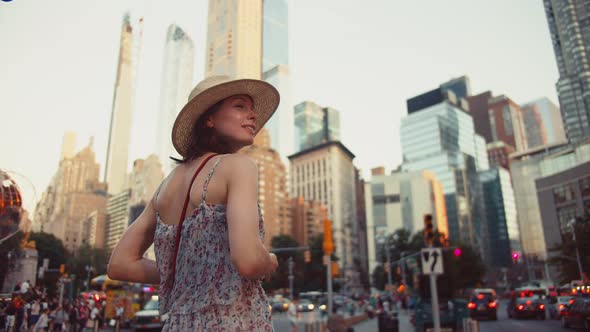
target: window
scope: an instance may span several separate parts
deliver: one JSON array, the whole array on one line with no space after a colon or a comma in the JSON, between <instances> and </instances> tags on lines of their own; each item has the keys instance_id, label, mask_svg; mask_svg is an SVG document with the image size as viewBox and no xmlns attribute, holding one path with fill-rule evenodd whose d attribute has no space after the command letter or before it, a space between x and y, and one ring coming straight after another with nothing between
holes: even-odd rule
<instances>
[{"instance_id":1,"label":"window","mask_svg":"<svg viewBox=\"0 0 590 332\"><path fill-rule=\"evenodd\" d=\"M554 200L556 204L564 203L575 199L575 194L574 190L573 185L571 182L570 184L566 184L555 188L553 190Z\"/></svg>"},{"instance_id":2,"label":"window","mask_svg":"<svg viewBox=\"0 0 590 332\"><path fill-rule=\"evenodd\" d=\"M590 196L590 176L586 176L586 177L580 180L579 183L581 195L582 197L586 197Z\"/></svg>"}]
</instances>

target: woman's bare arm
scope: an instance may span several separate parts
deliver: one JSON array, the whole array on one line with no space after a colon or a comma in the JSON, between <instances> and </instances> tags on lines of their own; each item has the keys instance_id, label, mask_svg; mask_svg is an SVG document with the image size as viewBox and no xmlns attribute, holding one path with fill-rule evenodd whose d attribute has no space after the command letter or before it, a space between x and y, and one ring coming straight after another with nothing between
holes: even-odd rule
<instances>
[{"instance_id":1,"label":"woman's bare arm","mask_svg":"<svg viewBox=\"0 0 590 332\"><path fill-rule=\"evenodd\" d=\"M235 154L224 158L223 168L228 180L227 197L227 217L231 258L241 276L253 279L261 278L275 271L278 265L276 257L268 252L261 240L259 234L258 195L258 172L256 164L245 155Z\"/></svg>"},{"instance_id":2,"label":"woman's bare arm","mask_svg":"<svg viewBox=\"0 0 590 332\"><path fill-rule=\"evenodd\" d=\"M110 258L107 271L108 276L112 279L117 280L133 282L153 284L159 284L160 280L159 273L155 261L143 257L144 254L153 243L156 220L155 210L151 199L150 201L140 216L127 229L115 248Z\"/></svg>"}]
</instances>

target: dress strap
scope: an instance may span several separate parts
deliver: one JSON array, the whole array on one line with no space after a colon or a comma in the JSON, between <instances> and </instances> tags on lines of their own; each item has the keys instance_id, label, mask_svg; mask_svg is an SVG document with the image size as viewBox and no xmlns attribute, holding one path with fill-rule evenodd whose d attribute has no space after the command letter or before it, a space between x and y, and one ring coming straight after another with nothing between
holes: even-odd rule
<instances>
[{"instance_id":1,"label":"dress strap","mask_svg":"<svg viewBox=\"0 0 590 332\"><path fill-rule=\"evenodd\" d=\"M186 212L190 198L190 193L192 185L195 179L207 162L218 154L212 154L202 161L200 165L193 175L186 194L182 212L180 218L179 222L177 226L174 248L174 251L172 259L172 269L171 267L172 275L169 280L171 289L173 287L175 279L176 267L176 260L178 252L181 236L183 223L185 218Z\"/></svg>"},{"instance_id":2,"label":"dress strap","mask_svg":"<svg viewBox=\"0 0 590 332\"><path fill-rule=\"evenodd\" d=\"M222 155L215 163L209 172L204 182L203 187L201 198L203 203L206 201L206 196L209 183L215 170L217 166L225 155Z\"/></svg>"}]
</instances>

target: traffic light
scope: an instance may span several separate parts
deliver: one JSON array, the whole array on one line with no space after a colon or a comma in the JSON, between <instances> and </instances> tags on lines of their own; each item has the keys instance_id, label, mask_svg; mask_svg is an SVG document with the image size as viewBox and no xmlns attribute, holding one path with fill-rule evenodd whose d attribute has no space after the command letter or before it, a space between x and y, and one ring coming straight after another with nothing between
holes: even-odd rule
<instances>
[{"instance_id":1,"label":"traffic light","mask_svg":"<svg viewBox=\"0 0 590 332\"><path fill-rule=\"evenodd\" d=\"M518 261L520 254L516 251L512 253L512 259L515 264L519 262Z\"/></svg>"},{"instance_id":2,"label":"traffic light","mask_svg":"<svg viewBox=\"0 0 590 332\"><path fill-rule=\"evenodd\" d=\"M338 277L339 275L339 267L338 263L334 262L331 262L331 273L332 277Z\"/></svg>"},{"instance_id":3,"label":"traffic light","mask_svg":"<svg viewBox=\"0 0 590 332\"><path fill-rule=\"evenodd\" d=\"M325 220L324 221L324 234L323 247L324 255L329 256L331 256L334 250L334 246L332 238L332 232L331 221L327 219Z\"/></svg>"},{"instance_id":4,"label":"traffic light","mask_svg":"<svg viewBox=\"0 0 590 332\"><path fill-rule=\"evenodd\" d=\"M458 247L454 249L453 253L455 257L460 257L462 254L462 249Z\"/></svg>"},{"instance_id":5,"label":"traffic light","mask_svg":"<svg viewBox=\"0 0 590 332\"><path fill-rule=\"evenodd\" d=\"M60 264L59 269L61 275L62 273L62 276L65 272L65 264Z\"/></svg>"},{"instance_id":6,"label":"traffic light","mask_svg":"<svg viewBox=\"0 0 590 332\"><path fill-rule=\"evenodd\" d=\"M310 250L306 250L304 253L305 264L306 263L310 263L311 261L311 255Z\"/></svg>"},{"instance_id":7,"label":"traffic light","mask_svg":"<svg viewBox=\"0 0 590 332\"><path fill-rule=\"evenodd\" d=\"M425 214L424 217L424 239L426 246L431 246L433 245L434 237L434 228L433 224L432 215L430 214Z\"/></svg>"}]
</instances>

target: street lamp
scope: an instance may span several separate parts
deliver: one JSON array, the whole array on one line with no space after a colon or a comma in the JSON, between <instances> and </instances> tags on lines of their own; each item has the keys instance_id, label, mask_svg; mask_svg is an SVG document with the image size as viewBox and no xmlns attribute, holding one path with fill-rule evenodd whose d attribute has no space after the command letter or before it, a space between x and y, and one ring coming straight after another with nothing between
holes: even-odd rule
<instances>
[{"instance_id":1,"label":"street lamp","mask_svg":"<svg viewBox=\"0 0 590 332\"><path fill-rule=\"evenodd\" d=\"M573 240L575 245L576 255L578 268L580 276L580 280L584 280L583 270L582 268L579 251L577 242L576 237L575 228L574 226L576 222L576 218L572 218L568 223L568 226L571 228Z\"/></svg>"},{"instance_id":2,"label":"street lamp","mask_svg":"<svg viewBox=\"0 0 590 332\"><path fill-rule=\"evenodd\" d=\"M93 266L87 265L86 264L85 269L87 273L87 291L91 290L90 289L90 275L94 270Z\"/></svg>"}]
</instances>

